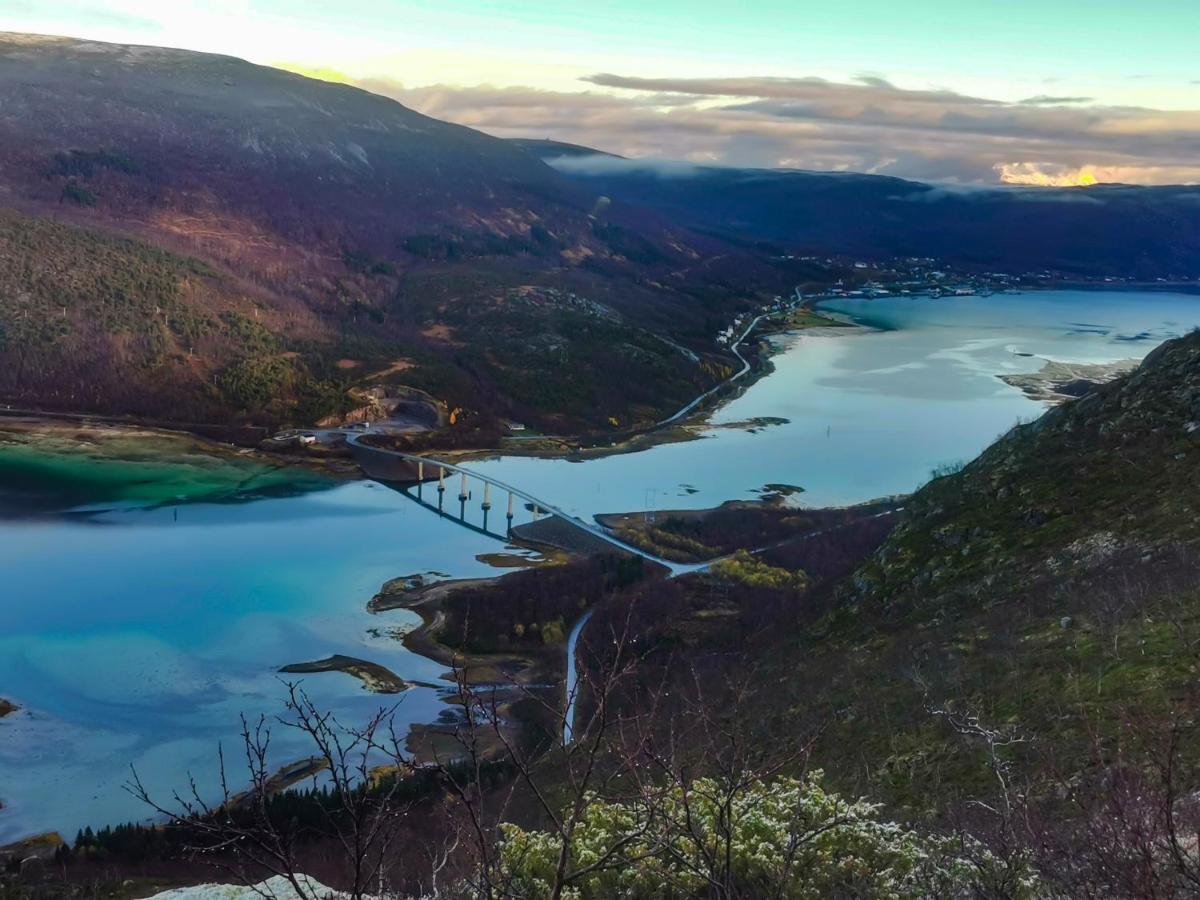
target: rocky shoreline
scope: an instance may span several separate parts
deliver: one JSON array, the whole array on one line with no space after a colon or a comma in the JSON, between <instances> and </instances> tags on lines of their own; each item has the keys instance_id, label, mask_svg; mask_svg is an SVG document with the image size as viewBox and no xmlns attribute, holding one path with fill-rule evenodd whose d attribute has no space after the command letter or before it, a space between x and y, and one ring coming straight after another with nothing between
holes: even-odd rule
<instances>
[{"instance_id":1,"label":"rocky shoreline","mask_svg":"<svg viewBox=\"0 0 1200 900\"><path fill-rule=\"evenodd\" d=\"M546 660L519 653L468 653L443 644L438 637L445 623L444 601L456 592L484 585L516 573L491 577L433 580L422 574L403 576L389 580L367 604L369 612L379 614L398 609L416 612L422 623L398 637L406 649L446 667L445 684L435 687L444 692L459 691L458 695L446 693L443 699L448 705L436 722L411 724L405 743L407 749L418 763L443 760L462 751L456 735L462 723L456 708L462 704L461 691L488 686L507 736L512 737L521 726L513 712L513 706L524 698L529 690L551 678ZM495 729L485 729L482 738L485 754L501 752L503 741Z\"/></svg>"}]
</instances>

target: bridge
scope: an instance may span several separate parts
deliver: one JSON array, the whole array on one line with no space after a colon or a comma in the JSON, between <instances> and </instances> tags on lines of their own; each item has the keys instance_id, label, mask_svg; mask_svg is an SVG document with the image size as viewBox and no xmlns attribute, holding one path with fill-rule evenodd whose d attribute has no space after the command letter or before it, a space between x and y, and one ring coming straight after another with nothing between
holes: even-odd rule
<instances>
[{"instance_id":1,"label":"bridge","mask_svg":"<svg viewBox=\"0 0 1200 900\"><path fill-rule=\"evenodd\" d=\"M447 474L458 477L459 515L453 520L470 530L501 540L508 540L512 533L515 514L514 499L519 498L528 504L535 522L544 513L620 550L642 557L669 570L671 577L705 569L714 562L689 564L668 561L624 541L595 523L583 520L521 489L454 464L417 455L378 447L364 443L362 433L344 432L345 439L357 461L369 477L394 487L421 505L443 516L449 515L446 511ZM740 370L700 395L678 411L655 425L655 430L681 421L712 396L749 372L752 367L739 348L767 314L760 314L751 321L730 348L742 365ZM489 529L488 520L492 508L491 493L493 488L502 496L506 493L505 529L501 533ZM467 519L467 504L474 501L474 487L477 482L482 486L480 505L483 523L477 524ZM435 480L437 484L437 504L425 499L424 484Z\"/></svg>"},{"instance_id":2,"label":"bridge","mask_svg":"<svg viewBox=\"0 0 1200 900\"><path fill-rule=\"evenodd\" d=\"M521 500L520 509L530 511L532 523L549 515L592 538L666 568L673 577L703 568L703 564L686 564L665 560L619 538L598 524L584 520L518 487L480 474L462 466L409 453L374 446L363 441L364 434L346 435L346 441L356 460L370 478L398 488L409 497L431 511L436 512L475 532L503 541L509 540L518 514L517 500ZM491 529L488 523L495 506L492 499L499 501L505 524L502 530ZM468 505L477 506L482 518L481 524L467 518ZM457 502L457 517L447 507L447 492L450 504ZM437 483L427 491L425 484Z\"/></svg>"},{"instance_id":3,"label":"bridge","mask_svg":"<svg viewBox=\"0 0 1200 900\"><path fill-rule=\"evenodd\" d=\"M363 434L350 433L345 438L354 456L369 477L399 489L424 507L446 517L447 474L452 487L457 475L459 514L453 521L473 531L500 540L509 540L516 514L515 499L520 498L536 522L542 514L555 517L570 526L617 549L636 555L666 568L672 577L694 572L703 572L729 555L701 563L683 564L662 559L622 540L597 524L583 520L517 487L457 465L412 454L373 446L362 441ZM569 745L574 740L576 707L580 686L577 668L577 643L594 610L588 608L572 626L566 645L566 696L562 740ZM506 528L501 532L489 529L488 521L492 506L493 489L504 502ZM790 541L808 539L846 526L837 525L796 537L792 537L749 551L756 555ZM474 483L482 487L478 508L482 514L482 525L466 519L467 503L474 503ZM437 482L429 492L432 496L426 499L424 484ZM895 515L897 509L880 512L876 517Z\"/></svg>"},{"instance_id":4,"label":"bridge","mask_svg":"<svg viewBox=\"0 0 1200 900\"><path fill-rule=\"evenodd\" d=\"M683 564L662 559L622 540L597 524L583 520L521 489L454 464L404 452L377 447L363 442L363 433L347 433L346 441L356 460L370 478L396 488L414 501L472 531L503 541L509 540L516 516L515 500L519 498L531 513L534 523L544 513L593 538L666 568L672 577L704 569L707 564ZM576 658L578 640L593 611L589 609L573 624L566 647L566 698L562 739L565 745L573 742L575 711L579 685ZM503 502L505 526L502 532L487 527L492 505L493 490ZM482 521L478 524L467 519L467 504L475 502L474 484L481 486L479 505ZM458 517L446 512L446 493L454 486L454 476L457 476ZM427 498L424 485L436 481Z\"/></svg>"}]
</instances>

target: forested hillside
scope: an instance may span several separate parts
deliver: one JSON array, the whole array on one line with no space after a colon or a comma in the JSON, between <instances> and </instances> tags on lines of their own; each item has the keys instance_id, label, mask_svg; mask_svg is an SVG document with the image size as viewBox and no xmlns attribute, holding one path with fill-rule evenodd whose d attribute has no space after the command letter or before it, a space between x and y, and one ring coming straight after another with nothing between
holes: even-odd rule
<instances>
[{"instance_id":1,"label":"forested hillside","mask_svg":"<svg viewBox=\"0 0 1200 900\"><path fill-rule=\"evenodd\" d=\"M508 417L566 431L621 428L660 417L714 382L729 360L715 353L712 336L736 311L793 283L785 266L752 257L623 204L608 203L508 142L423 116L379 95L225 57L165 49L11 34L0 36L0 142L9 150L0 169L0 202L14 255L0 274L0 317L20 358L0 383L1 401L74 411L120 412L174 419L306 424L356 405L346 388L427 389L464 423L484 424ZM660 338L686 343L708 358L697 359ZM173 267L190 278L168 286Z\"/></svg>"}]
</instances>

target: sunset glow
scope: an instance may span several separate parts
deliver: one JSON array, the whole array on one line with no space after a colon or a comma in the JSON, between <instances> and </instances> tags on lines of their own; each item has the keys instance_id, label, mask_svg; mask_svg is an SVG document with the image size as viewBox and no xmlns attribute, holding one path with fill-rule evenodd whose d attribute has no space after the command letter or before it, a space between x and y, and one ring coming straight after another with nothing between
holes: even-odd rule
<instances>
[{"instance_id":1,"label":"sunset glow","mask_svg":"<svg viewBox=\"0 0 1200 900\"><path fill-rule=\"evenodd\" d=\"M1008 184L1065 187L1085 187L1099 183L1104 179L1097 176L1095 168L1091 166L1084 166L1078 169L1058 171L1048 171L1035 163L998 164L997 171L1002 182Z\"/></svg>"}]
</instances>

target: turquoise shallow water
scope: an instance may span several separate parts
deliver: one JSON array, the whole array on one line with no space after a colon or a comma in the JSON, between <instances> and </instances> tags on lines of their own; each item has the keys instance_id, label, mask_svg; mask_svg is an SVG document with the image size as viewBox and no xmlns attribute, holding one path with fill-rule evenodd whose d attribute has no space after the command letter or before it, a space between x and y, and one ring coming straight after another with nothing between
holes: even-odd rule
<instances>
[{"instance_id":1,"label":"turquoise shallow water","mask_svg":"<svg viewBox=\"0 0 1200 900\"><path fill-rule=\"evenodd\" d=\"M275 712L284 689L274 673L278 666L340 652L379 661L404 677L435 682L441 669L370 630L409 622L408 613L369 614L365 602L392 576L435 570L455 577L489 572L476 555L502 545L440 519L393 491L369 483L332 483L307 476L292 485L272 474L268 491L231 498L207 468L202 487L158 459L116 479L137 489L113 488L103 460L76 502L87 504L84 514L18 516L0 504L0 694L24 705L20 713L0 721L0 842L45 829L63 830L144 816L145 810L121 790L132 762L150 786L162 790L183 785L189 770L214 785L213 758L218 740L236 740L239 713ZM810 504L847 503L915 489L935 465L971 457L1018 418L1032 418L1041 407L995 377L999 373L1037 371L1045 359L1097 362L1142 356L1160 341L1200 324L1200 298L1182 295L1055 292L985 298L849 301L827 307L887 330L836 338L783 335L773 373L713 415L714 426L772 415L790 422L753 432L742 427L711 427L702 440L581 463L508 457L472 465L581 515L646 508L706 507L728 499L747 498L768 482L804 485ZM381 705L357 681L336 672L304 679L321 703L358 722ZM426 688L411 690L398 709L400 722L432 721L441 708L438 692ZM290 735L276 728L275 761L282 763L306 754ZM74 488L59 466L53 510L62 509ZM172 501L182 489L194 502Z\"/></svg>"},{"instance_id":2,"label":"turquoise shallow water","mask_svg":"<svg viewBox=\"0 0 1200 900\"><path fill-rule=\"evenodd\" d=\"M72 835L79 825L142 817L146 812L120 789L133 763L145 781L161 791L181 785L189 769L214 785L211 763L218 741L236 736L239 713L279 712L284 687L274 671L281 665L342 653L375 660L410 678L437 682L441 668L368 631L416 620L404 611L372 617L364 605L387 578L430 569L463 576L490 571L473 556L498 549L497 544L430 515L393 491L358 481L317 493L238 505L205 504L110 511L79 519L0 523L0 570L4 576L3 635L0 639L0 686L26 709L0 722L0 841L51 827ZM339 672L304 678L309 693L353 722L362 721L386 701ZM404 694L397 721L432 721L442 708L436 691L420 687ZM276 729L273 757L280 764L308 753L286 730Z\"/></svg>"}]
</instances>

